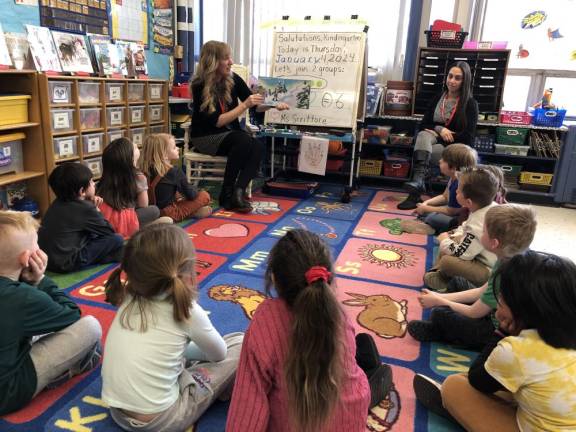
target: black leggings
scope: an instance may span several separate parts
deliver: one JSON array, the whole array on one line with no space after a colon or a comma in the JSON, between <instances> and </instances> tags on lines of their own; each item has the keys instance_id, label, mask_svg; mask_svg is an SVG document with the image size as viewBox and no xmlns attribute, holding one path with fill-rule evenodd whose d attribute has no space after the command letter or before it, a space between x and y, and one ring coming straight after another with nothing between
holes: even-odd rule
<instances>
[{"instance_id":1,"label":"black leggings","mask_svg":"<svg viewBox=\"0 0 576 432\"><path fill-rule=\"evenodd\" d=\"M257 175L264 150L263 142L252 137L248 133L241 131L231 131L220 144L216 154L219 156L227 156L227 162L224 175L223 187L233 187L246 188L252 179Z\"/></svg>"}]
</instances>

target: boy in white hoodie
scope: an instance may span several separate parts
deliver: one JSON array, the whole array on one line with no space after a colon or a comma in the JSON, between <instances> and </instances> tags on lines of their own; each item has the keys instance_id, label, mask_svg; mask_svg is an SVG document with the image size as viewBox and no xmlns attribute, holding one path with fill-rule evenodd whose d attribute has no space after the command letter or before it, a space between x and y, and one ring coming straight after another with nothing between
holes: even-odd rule
<instances>
[{"instance_id":1,"label":"boy in white hoodie","mask_svg":"<svg viewBox=\"0 0 576 432\"><path fill-rule=\"evenodd\" d=\"M463 207L468 208L470 213L468 219L454 231L440 234L437 238L439 242L439 256L433 268L424 275L424 282L430 289L438 291L446 291L451 278L458 276L462 277L476 286L482 286L488 279L492 267L496 261L496 256L491 252L485 249L480 240L483 232L485 214L489 209L497 204L493 202L498 189L498 180L490 171L480 168L474 168L462 171L458 178L459 182L456 197L459 204Z\"/></svg>"}]
</instances>

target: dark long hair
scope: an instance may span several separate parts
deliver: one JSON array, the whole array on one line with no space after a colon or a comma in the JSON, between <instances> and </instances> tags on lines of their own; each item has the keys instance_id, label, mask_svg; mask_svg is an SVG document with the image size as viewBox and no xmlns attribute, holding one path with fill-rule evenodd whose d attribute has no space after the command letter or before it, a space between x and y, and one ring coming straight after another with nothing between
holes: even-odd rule
<instances>
[{"instance_id":1,"label":"dark long hair","mask_svg":"<svg viewBox=\"0 0 576 432\"><path fill-rule=\"evenodd\" d=\"M500 295L510 310L515 320L525 329L535 329L545 343L556 348L576 349L576 334L574 327L576 320L576 265L568 259L551 254L528 251L511 258L499 267L498 272L500 276Z\"/></svg>"},{"instance_id":2,"label":"dark long hair","mask_svg":"<svg viewBox=\"0 0 576 432\"><path fill-rule=\"evenodd\" d=\"M449 67L448 71L455 67L459 68L462 72L462 81L460 89L460 95L459 100L454 117L454 122L456 122L460 125L462 125L462 130L466 129L467 125L466 112L466 108L470 99L472 98L472 73L469 64L464 61L459 61ZM445 79L443 88L446 93L448 90Z\"/></svg>"},{"instance_id":3,"label":"dark long hair","mask_svg":"<svg viewBox=\"0 0 576 432\"><path fill-rule=\"evenodd\" d=\"M288 391L289 411L294 421L296 430L307 432L319 430L328 418L339 398L342 366L341 347L343 313L331 288L332 276L328 281L318 280L310 284L306 282L305 273L313 266L322 266L332 273L332 267L329 249L317 235L305 230L297 229L288 232L271 250L266 274L266 292L270 294L271 287L274 286L280 298L286 302L293 313L294 318L288 353L283 367Z\"/></svg>"},{"instance_id":4,"label":"dark long hair","mask_svg":"<svg viewBox=\"0 0 576 432\"><path fill-rule=\"evenodd\" d=\"M134 165L134 151L132 142L126 138L118 138L110 143L104 150L102 157L103 170L102 177L98 186L98 193L109 206L116 210L134 207L137 199L136 179L137 171Z\"/></svg>"}]
</instances>

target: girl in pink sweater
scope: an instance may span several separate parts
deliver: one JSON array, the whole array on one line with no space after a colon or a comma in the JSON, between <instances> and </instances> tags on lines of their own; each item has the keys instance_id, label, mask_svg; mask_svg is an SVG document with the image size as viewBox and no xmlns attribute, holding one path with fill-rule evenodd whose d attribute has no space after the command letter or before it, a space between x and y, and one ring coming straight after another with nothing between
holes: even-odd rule
<instances>
[{"instance_id":1,"label":"girl in pink sweater","mask_svg":"<svg viewBox=\"0 0 576 432\"><path fill-rule=\"evenodd\" d=\"M354 332L335 297L332 284L333 280L329 249L316 234L303 230L291 230L271 249L266 276L266 290L269 294L273 284L279 298L268 299L259 306L245 336L226 428L228 432L263 431L285 432L292 431L327 431L344 430L348 432L365 431L371 395L367 376L357 364ZM385 368L387 378L391 379L390 370L385 364ZM377 368L381 367L378 357Z\"/></svg>"}]
</instances>

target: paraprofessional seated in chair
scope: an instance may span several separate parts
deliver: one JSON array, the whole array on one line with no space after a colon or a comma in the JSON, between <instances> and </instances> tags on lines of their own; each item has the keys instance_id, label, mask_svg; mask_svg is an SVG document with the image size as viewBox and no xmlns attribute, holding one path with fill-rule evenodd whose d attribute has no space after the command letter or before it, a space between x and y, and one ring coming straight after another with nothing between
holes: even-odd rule
<instances>
[{"instance_id":1,"label":"paraprofessional seated in chair","mask_svg":"<svg viewBox=\"0 0 576 432\"><path fill-rule=\"evenodd\" d=\"M242 212L249 212L253 209L244 196L244 192L249 183L257 174L264 150L263 144L241 128L238 118L247 110L254 107L260 112L270 107L259 106L265 101L261 95L252 93L244 81L230 70L233 63L229 46L222 42L210 41L203 45L196 73L191 83L191 92L194 102L192 120L190 131L190 147L202 154L228 156L219 203L224 209ZM279 110L288 109L288 105L282 103L274 107Z\"/></svg>"},{"instance_id":2,"label":"paraprofessional seated in chair","mask_svg":"<svg viewBox=\"0 0 576 432\"><path fill-rule=\"evenodd\" d=\"M421 202L420 195L425 192L425 181L426 173L431 161L436 165L439 161L444 147L453 143L473 144L478 116L478 106L472 95L471 85L472 77L469 65L463 61L459 61L449 69L443 91L432 100L421 122L422 130L418 133L414 149L413 159L412 180L404 184L404 188L408 191L409 195L406 200L398 204L398 208L403 210L414 209L417 203Z\"/></svg>"}]
</instances>

